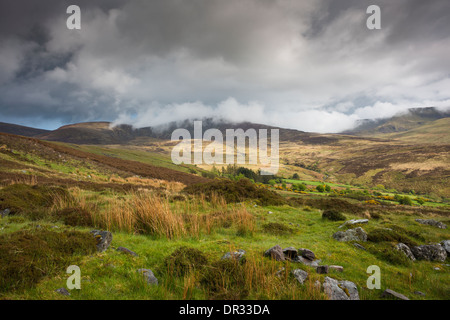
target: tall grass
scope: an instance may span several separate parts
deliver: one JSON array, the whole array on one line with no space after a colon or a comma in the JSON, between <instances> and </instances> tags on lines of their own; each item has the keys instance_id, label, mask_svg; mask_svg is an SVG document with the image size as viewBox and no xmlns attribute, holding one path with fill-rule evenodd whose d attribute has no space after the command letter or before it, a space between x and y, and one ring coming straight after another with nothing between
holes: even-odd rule
<instances>
[{"instance_id":1,"label":"tall grass","mask_svg":"<svg viewBox=\"0 0 450 320\"><path fill-rule=\"evenodd\" d=\"M134 191L124 194L112 193L107 195L91 194L78 188L70 188L70 197L60 196L55 196L52 210L56 211L71 207L81 208L90 213L94 226L113 231L120 231L137 234L148 234L169 239L175 239L183 237L192 237L197 238L204 234L210 234L219 228L235 226L239 234L246 235L255 232L255 217L247 211L244 205L228 205L223 197L214 194L209 202L201 195L185 201L176 201L171 203L168 196L152 191Z\"/></svg>"}]
</instances>

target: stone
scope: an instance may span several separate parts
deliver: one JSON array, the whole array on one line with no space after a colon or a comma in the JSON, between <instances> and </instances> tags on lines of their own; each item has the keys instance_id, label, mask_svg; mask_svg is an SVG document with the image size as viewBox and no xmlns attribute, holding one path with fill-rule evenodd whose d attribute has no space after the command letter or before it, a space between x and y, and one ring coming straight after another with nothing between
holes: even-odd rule
<instances>
[{"instance_id":1,"label":"stone","mask_svg":"<svg viewBox=\"0 0 450 320\"><path fill-rule=\"evenodd\" d=\"M220 259L235 259L239 261L244 258L244 256L246 253L246 251L240 249L237 251L232 252L228 252Z\"/></svg>"},{"instance_id":2,"label":"stone","mask_svg":"<svg viewBox=\"0 0 450 320\"><path fill-rule=\"evenodd\" d=\"M296 248L292 247L288 247L284 249L283 248L283 253L285 257L286 258L290 260L291 260L295 259L298 255L298 250Z\"/></svg>"},{"instance_id":3,"label":"stone","mask_svg":"<svg viewBox=\"0 0 450 320\"><path fill-rule=\"evenodd\" d=\"M362 245L361 245L357 243L353 243L354 246L359 249L367 251L366 250Z\"/></svg>"},{"instance_id":4,"label":"stone","mask_svg":"<svg viewBox=\"0 0 450 320\"><path fill-rule=\"evenodd\" d=\"M445 261L447 257L447 253L445 249L439 244L431 244L429 245L423 245L412 247L411 250L417 260L421 260L436 261L444 262Z\"/></svg>"},{"instance_id":5,"label":"stone","mask_svg":"<svg viewBox=\"0 0 450 320\"><path fill-rule=\"evenodd\" d=\"M328 266L329 268L330 269L334 270L338 272L343 272L344 268L342 266L334 265L330 265Z\"/></svg>"},{"instance_id":6,"label":"stone","mask_svg":"<svg viewBox=\"0 0 450 320\"><path fill-rule=\"evenodd\" d=\"M381 298L392 297L397 299L406 300L410 300L405 295L398 293L390 289L386 289L382 294Z\"/></svg>"},{"instance_id":7,"label":"stone","mask_svg":"<svg viewBox=\"0 0 450 320\"><path fill-rule=\"evenodd\" d=\"M318 274L327 274L329 270L329 267L326 265L322 265L324 266L317 266L316 270Z\"/></svg>"},{"instance_id":8,"label":"stone","mask_svg":"<svg viewBox=\"0 0 450 320\"><path fill-rule=\"evenodd\" d=\"M278 245L275 246L267 250L264 254L264 256L268 256L277 261L285 261L285 259L282 248Z\"/></svg>"},{"instance_id":9,"label":"stone","mask_svg":"<svg viewBox=\"0 0 450 320\"><path fill-rule=\"evenodd\" d=\"M322 261L318 259L312 261L301 256L297 256L293 261L294 262L298 262L308 266L315 267L319 266L319 263Z\"/></svg>"},{"instance_id":10,"label":"stone","mask_svg":"<svg viewBox=\"0 0 450 320\"><path fill-rule=\"evenodd\" d=\"M416 259L411 251L411 250L406 244L402 243L398 243L395 247L395 249L404 253L410 260L415 261Z\"/></svg>"},{"instance_id":11,"label":"stone","mask_svg":"<svg viewBox=\"0 0 450 320\"><path fill-rule=\"evenodd\" d=\"M445 240L441 242L441 246L446 250L447 254L447 256L450 252L450 240Z\"/></svg>"},{"instance_id":12,"label":"stone","mask_svg":"<svg viewBox=\"0 0 450 320\"><path fill-rule=\"evenodd\" d=\"M414 294L424 296L426 296L426 294L420 291L415 291Z\"/></svg>"},{"instance_id":13,"label":"stone","mask_svg":"<svg viewBox=\"0 0 450 320\"><path fill-rule=\"evenodd\" d=\"M333 233L333 238L337 240L342 242L353 241L367 241L367 235L365 231L360 227L358 227L353 229L349 229L345 231L339 231L334 234Z\"/></svg>"},{"instance_id":14,"label":"stone","mask_svg":"<svg viewBox=\"0 0 450 320\"><path fill-rule=\"evenodd\" d=\"M108 248L112 241L112 233L108 231L94 230L91 231L97 242L96 244L98 252L103 252Z\"/></svg>"},{"instance_id":15,"label":"stone","mask_svg":"<svg viewBox=\"0 0 450 320\"><path fill-rule=\"evenodd\" d=\"M309 260L312 261L316 259L314 252L308 249L301 248L298 250L298 254L304 258Z\"/></svg>"},{"instance_id":16,"label":"stone","mask_svg":"<svg viewBox=\"0 0 450 320\"><path fill-rule=\"evenodd\" d=\"M415 221L419 223L428 225L443 229L446 229L447 227L448 226L443 223L432 219L425 220L423 219L416 219Z\"/></svg>"},{"instance_id":17,"label":"stone","mask_svg":"<svg viewBox=\"0 0 450 320\"><path fill-rule=\"evenodd\" d=\"M70 296L70 292L65 288L61 288L57 289L54 291L62 295L66 296Z\"/></svg>"},{"instance_id":18,"label":"stone","mask_svg":"<svg viewBox=\"0 0 450 320\"><path fill-rule=\"evenodd\" d=\"M2 218L10 215L11 212L10 209L6 208L8 209L4 209L0 214Z\"/></svg>"},{"instance_id":19,"label":"stone","mask_svg":"<svg viewBox=\"0 0 450 320\"><path fill-rule=\"evenodd\" d=\"M319 280L316 280L314 284L314 288L317 290L320 290L321 288L321 284Z\"/></svg>"},{"instance_id":20,"label":"stone","mask_svg":"<svg viewBox=\"0 0 450 320\"><path fill-rule=\"evenodd\" d=\"M124 247L119 247L115 250L119 251L124 252L122 253L128 254L132 256L136 256L136 257L139 255L134 252Z\"/></svg>"},{"instance_id":21,"label":"stone","mask_svg":"<svg viewBox=\"0 0 450 320\"><path fill-rule=\"evenodd\" d=\"M367 219L351 219L353 220L349 220L345 222L345 223L338 227L339 228L341 228L347 225L364 224L368 223L370 221Z\"/></svg>"},{"instance_id":22,"label":"stone","mask_svg":"<svg viewBox=\"0 0 450 320\"><path fill-rule=\"evenodd\" d=\"M298 281L300 284L304 284L304 282L307 278L308 277L308 273L305 271L301 269L294 269L292 272L294 276Z\"/></svg>"},{"instance_id":23,"label":"stone","mask_svg":"<svg viewBox=\"0 0 450 320\"><path fill-rule=\"evenodd\" d=\"M345 281L338 281L335 279L329 277L325 277L325 280L323 284L324 290L325 293L330 300L359 300L359 296L357 286L352 282L344 280Z\"/></svg>"},{"instance_id":24,"label":"stone","mask_svg":"<svg viewBox=\"0 0 450 320\"><path fill-rule=\"evenodd\" d=\"M152 271L153 270L147 269L138 269L137 271L143 275L148 284L157 285L158 285L158 279L157 279Z\"/></svg>"}]
</instances>

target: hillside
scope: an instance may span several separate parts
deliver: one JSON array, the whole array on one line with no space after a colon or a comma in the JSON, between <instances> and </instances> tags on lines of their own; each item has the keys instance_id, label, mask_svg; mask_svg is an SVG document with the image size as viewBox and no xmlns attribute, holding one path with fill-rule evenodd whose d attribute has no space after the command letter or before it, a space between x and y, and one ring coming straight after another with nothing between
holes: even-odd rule
<instances>
[{"instance_id":1,"label":"hillside","mask_svg":"<svg viewBox=\"0 0 450 320\"><path fill-rule=\"evenodd\" d=\"M412 108L405 112L390 118L374 120L362 120L358 126L354 129L342 133L345 134L355 135L369 137L376 137L392 133L396 133L403 132L414 129L439 119L447 118L450 117L450 111L442 111L432 107L426 108Z\"/></svg>"},{"instance_id":2,"label":"hillside","mask_svg":"<svg viewBox=\"0 0 450 320\"><path fill-rule=\"evenodd\" d=\"M24 126L8 123L0 122L0 132L7 133L24 136L31 137L43 134L50 132L49 130L40 129Z\"/></svg>"},{"instance_id":3,"label":"hillside","mask_svg":"<svg viewBox=\"0 0 450 320\"><path fill-rule=\"evenodd\" d=\"M393 139L402 141L406 143L413 144L418 144L416 143L425 144L450 144L450 117L432 121L418 127L402 132L382 134L377 137L388 139Z\"/></svg>"}]
</instances>

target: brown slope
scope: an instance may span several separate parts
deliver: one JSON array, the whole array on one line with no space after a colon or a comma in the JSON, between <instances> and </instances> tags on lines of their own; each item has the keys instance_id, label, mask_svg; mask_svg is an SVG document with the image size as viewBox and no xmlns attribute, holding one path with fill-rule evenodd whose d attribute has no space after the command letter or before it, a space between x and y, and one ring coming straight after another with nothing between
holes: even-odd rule
<instances>
[{"instance_id":1,"label":"brown slope","mask_svg":"<svg viewBox=\"0 0 450 320\"><path fill-rule=\"evenodd\" d=\"M46 159L59 159L62 155L71 157L78 160L91 163L100 167L105 167L113 171L118 171L149 178L159 179L169 181L176 181L188 185L196 183L200 183L209 181L209 179L186 173L142 163L137 161L127 160L94 154L49 142L33 138L28 138L4 133L0 133L0 145L4 144L11 148L15 149L24 150L28 153L34 153Z\"/></svg>"}]
</instances>

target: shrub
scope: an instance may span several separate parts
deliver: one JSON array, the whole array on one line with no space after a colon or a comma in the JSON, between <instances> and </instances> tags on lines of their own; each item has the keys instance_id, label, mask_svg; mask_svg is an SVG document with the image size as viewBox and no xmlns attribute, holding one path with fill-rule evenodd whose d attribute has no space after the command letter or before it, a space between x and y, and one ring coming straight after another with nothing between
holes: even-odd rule
<instances>
[{"instance_id":1,"label":"shrub","mask_svg":"<svg viewBox=\"0 0 450 320\"><path fill-rule=\"evenodd\" d=\"M285 235L294 233L294 230L291 228L283 224L279 223L268 223L264 225L263 224L263 228L264 232L276 235Z\"/></svg>"},{"instance_id":2,"label":"shrub","mask_svg":"<svg viewBox=\"0 0 450 320\"><path fill-rule=\"evenodd\" d=\"M13 233L0 236L0 292L4 292L32 287L42 278L46 276L55 274L65 267L76 262L77 257L73 255L86 255L96 252L96 243L94 238L91 234L76 231L62 232L57 232L45 230L33 231L28 231L22 230Z\"/></svg>"},{"instance_id":3,"label":"shrub","mask_svg":"<svg viewBox=\"0 0 450 320\"><path fill-rule=\"evenodd\" d=\"M214 262L210 265L203 274L202 278L200 280L201 285L204 286L208 293L209 299L228 300L239 300L244 299L248 296L249 292L247 288L247 279L243 265L245 260L238 261L235 259L225 259Z\"/></svg>"},{"instance_id":4,"label":"shrub","mask_svg":"<svg viewBox=\"0 0 450 320\"><path fill-rule=\"evenodd\" d=\"M87 210L80 208L66 208L56 212L55 215L58 219L61 219L64 223L65 224L71 226L93 226L92 216L91 215Z\"/></svg>"},{"instance_id":5,"label":"shrub","mask_svg":"<svg viewBox=\"0 0 450 320\"><path fill-rule=\"evenodd\" d=\"M325 191L325 187L322 185L317 185L316 188L317 191L323 193Z\"/></svg>"},{"instance_id":6,"label":"shrub","mask_svg":"<svg viewBox=\"0 0 450 320\"><path fill-rule=\"evenodd\" d=\"M53 204L53 200L56 195L69 197L69 192L65 189L60 187L38 186L39 185L32 186L24 184L14 184L5 187L0 190L0 209L10 209L12 213L27 213L45 207L49 207Z\"/></svg>"},{"instance_id":7,"label":"shrub","mask_svg":"<svg viewBox=\"0 0 450 320\"><path fill-rule=\"evenodd\" d=\"M322 215L323 220L324 219L327 219L333 221L341 221L346 220L346 216L339 212L331 209L332 210L325 210Z\"/></svg>"},{"instance_id":8,"label":"shrub","mask_svg":"<svg viewBox=\"0 0 450 320\"><path fill-rule=\"evenodd\" d=\"M174 272L176 276L182 276L194 270L197 270L204 267L208 262L207 256L197 249L183 246L175 250L172 254L165 258L164 262L164 266L170 271Z\"/></svg>"},{"instance_id":9,"label":"shrub","mask_svg":"<svg viewBox=\"0 0 450 320\"><path fill-rule=\"evenodd\" d=\"M227 203L234 203L243 201L247 199L254 199L262 205L282 205L287 202L278 194L272 191L262 187L258 187L249 180L244 178L237 181L233 181L226 179L217 179L211 182L199 184L191 185L185 188L184 192L191 194L204 195L209 201L214 193L215 194L224 197Z\"/></svg>"}]
</instances>

